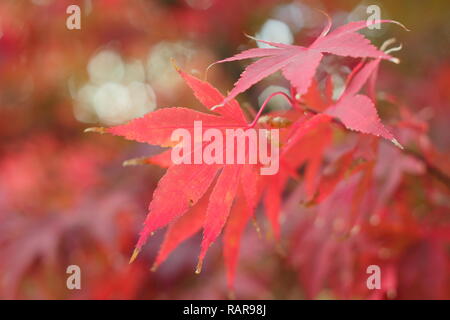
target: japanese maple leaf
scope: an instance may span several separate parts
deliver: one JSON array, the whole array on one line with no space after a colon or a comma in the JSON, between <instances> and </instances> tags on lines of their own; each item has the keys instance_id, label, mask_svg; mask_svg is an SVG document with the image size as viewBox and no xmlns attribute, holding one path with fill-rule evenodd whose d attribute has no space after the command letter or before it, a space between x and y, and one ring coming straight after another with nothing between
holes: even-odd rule
<instances>
[{"instance_id":1,"label":"japanese maple leaf","mask_svg":"<svg viewBox=\"0 0 450 320\"><path fill-rule=\"evenodd\" d=\"M307 90L322 58L324 53L328 53L342 56L346 56L358 58L365 57L386 59L397 63L397 59L376 48L365 38L358 31L370 25L370 23L366 21L351 22L334 30L328 34L331 28L331 21L328 17L328 22L319 37L308 47L277 43L256 39L252 39L270 45L275 48L255 48L244 51L232 57L215 62L220 63L240 60L252 58L262 58L247 67L228 95L221 104L226 104L239 94L245 91L256 83L275 72L280 70L286 79L289 80L299 96L303 95ZM406 28L398 22L390 20L377 20L372 22L373 24L380 23L394 23Z\"/></svg>"},{"instance_id":2,"label":"japanese maple leaf","mask_svg":"<svg viewBox=\"0 0 450 320\"><path fill-rule=\"evenodd\" d=\"M258 165L182 164L169 164L169 150L157 156L139 161L162 164L169 167L166 173L159 182L149 206L149 211L131 260L134 260L150 235L158 229L170 225L163 244L154 265L155 269L178 244L186 239L203 227L203 237L197 270L199 273L205 255L209 247L217 238L225 225L236 197L240 192L243 198L248 200L247 207L254 211L256 201L254 192L249 190L257 190L248 186L257 180L257 172L252 169ZM126 124L104 129L109 133L121 136L131 140L168 147L172 147L178 143L171 140L171 135L174 130L181 127L193 133L194 121L201 120L203 128L216 128L223 131L227 128L249 128L244 114L235 100L230 100L219 110L217 115L195 111L187 108L164 108L148 114L141 118L136 119ZM178 69L179 73L190 87L200 102L209 109L223 101L223 95L209 84L198 79ZM243 230L242 225L233 228L233 238L237 237L238 230ZM227 255L236 255L235 251L231 250ZM244 224L247 220L238 220ZM231 258L231 265L235 259ZM242 183L245 187L240 187Z\"/></svg>"},{"instance_id":3,"label":"japanese maple leaf","mask_svg":"<svg viewBox=\"0 0 450 320\"><path fill-rule=\"evenodd\" d=\"M338 119L347 129L359 132L373 135L387 139L394 143L397 147L403 148L387 128L382 124L374 104L375 98L375 83L378 70L382 59L381 57L368 62L364 59L352 70L347 79L345 89L337 101L333 102L331 98L332 84L329 77L327 80L324 97L319 90L317 82L314 78L312 84L306 94L301 97L301 99L296 99L306 104L307 108L314 112L322 112ZM370 97L358 93L367 83L367 85ZM382 49L393 43L394 39L390 39L383 44ZM396 48L392 48L386 51L387 53L401 49L401 46Z\"/></svg>"},{"instance_id":4,"label":"japanese maple leaf","mask_svg":"<svg viewBox=\"0 0 450 320\"><path fill-rule=\"evenodd\" d=\"M357 94L370 78L374 76L379 67L380 59L376 59L366 63L362 63L348 76L347 83L345 90L336 103L326 109L324 113L334 117L338 118L347 129L363 133L370 134L389 140L399 148L403 148L388 129L382 124L377 112L374 102L368 96L361 94Z\"/></svg>"}]
</instances>

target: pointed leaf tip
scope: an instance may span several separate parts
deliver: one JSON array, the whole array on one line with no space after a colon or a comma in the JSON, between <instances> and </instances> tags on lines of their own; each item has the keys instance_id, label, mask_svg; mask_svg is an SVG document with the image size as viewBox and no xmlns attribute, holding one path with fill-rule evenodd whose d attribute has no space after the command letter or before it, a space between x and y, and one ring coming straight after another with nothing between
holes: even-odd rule
<instances>
[{"instance_id":1,"label":"pointed leaf tip","mask_svg":"<svg viewBox=\"0 0 450 320\"><path fill-rule=\"evenodd\" d=\"M155 262L150 269L151 272L156 272L158 268L159 265Z\"/></svg>"},{"instance_id":2,"label":"pointed leaf tip","mask_svg":"<svg viewBox=\"0 0 450 320\"><path fill-rule=\"evenodd\" d=\"M234 290L230 288L228 291L228 299L231 300L236 300L236 295Z\"/></svg>"},{"instance_id":3,"label":"pointed leaf tip","mask_svg":"<svg viewBox=\"0 0 450 320\"><path fill-rule=\"evenodd\" d=\"M171 56L170 61L171 63L174 68L177 72L180 72L181 70L176 63L176 60L172 57Z\"/></svg>"},{"instance_id":4,"label":"pointed leaf tip","mask_svg":"<svg viewBox=\"0 0 450 320\"><path fill-rule=\"evenodd\" d=\"M400 63L400 59L399 59L395 57L392 58L388 60L392 62L394 62L392 63L399 64Z\"/></svg>"},{"instance_id":5,"label":"pointed leaf tip","mask_svg":"<svg viewBox=\"0 0 450 320\"><path fill-rule=\"evenodd\" d=\"M323 37L327 35L331 28L332 24L332 20L330 16L324 11L320 9L316 9L317 11L321 13L326 17L327 21L327 23L324 28L322 32L319 37Z\"/></svg>"},{"instance_id":6,"label":"pointed leaf tip","mask_svg":"<svg viewBox=\"0 0 450 320\"><path fill-rule=\"evenodd\" d=\"M143 165L147 163L147 158L143 157L139 157L141 158L135 158L129 159L123 162L122 165L122 166L126 167L127 166L132 166Z\"/></svg>"},{"instance_id":7,"label":"pointed leaf tip","mask_svg":"<svg viewBox=\"0 0 450 320\"><path fill-rule=\"evenodd\" d=\"M255 217L252 217L252 224L254 227L257 234L259 240L260 239L261 241L262 237L262 234L261 229L258 223L258 222Z\"/></svg>"},{"instance_id":8,"label":"pointed leaf tip","mask_svg":"<svg viewBox=\"0 0 450 320\"><path fill-rule=\"evenodd\" d=\"M208 73L210 68L216 64L216 62L212 63L209 65L207 67L204 74L204 79L202 80L207 81L208 77Z\"/></svg>"},{"instance_id":9,"label":"pointed leaf tip","mask_svg":"<svg viewBox=\"0 0 450 320\"><path fill-rule=\"evenodd\" d=\"M371 25L376 24L382 22L386 22L395 24L401 27L406 31L412 31L409 29L403 24L395 20L372 20L370 21L371 22L367 21L367 27Z\"/></svg>"},{"instance_id":10,"label":"pointed leaf tip","mask_svg":"<svg viewBox=\"0 0 450 320\"><path fill-rule=\"evenodd\" d=\"M140 248L135 248L131 257L129 261L129 264L131 264L137 257L140 251Z\"/></svg>"},{"instance_id":11,"label":"pointed leaf tip","mask_svg":"<svg viewBox=\"0 0 450 320\"><path fill-rule=\"evenodd\" d=\"M255 37L250 35L244 32L244 36L252 40L257 41L259 40L255 38L257 37Z\"/></svg>"},{"instance_id":12,"label":"pointed leaf tip","mask_svg":"<svg viewBox=\"0 0 450 320\"><path fill-rule=\"evenodd\" d=\"M198 263L196 267L195 274L200 274L202 270L203 260L204 259L200 259L198 262Z\"/></svg>"},{"instance_id":13,"label":"pointed leaf tip","mask_svg":"<svg viewBox=\"0 0 450 320\"><path fill-rule=\"evenodd\" d=\"M402 150L404 150L404 147L394 138L392 138L391 141L393 144Z\"/></svg>"},{"instance_id":14,"label":"pointed leaf tip","mask_svg":"<svg viewBox=\"0 0 450 320\"><path fill-rule=\"evenodd\" d=\"M107 128L101 127L89 127L91 128L87 128L83 131L84 133L93 132L103 134L107 132Z\"/></svg>"}]
</instances>

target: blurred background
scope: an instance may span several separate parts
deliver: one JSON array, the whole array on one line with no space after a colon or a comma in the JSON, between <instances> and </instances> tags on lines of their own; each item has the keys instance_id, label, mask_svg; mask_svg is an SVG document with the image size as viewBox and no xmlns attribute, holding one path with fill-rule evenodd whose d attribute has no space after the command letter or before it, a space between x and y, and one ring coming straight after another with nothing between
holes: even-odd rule
<instances>
[{"instance_id":1,"label":"blurred background","mask_svg":"<svg viewBox=\"0 0 450 320\"><path fill-rule=\"evenodd\" d=\"M406 32L395 25L387 25L378 30L365 30L365 35L378 46L393 36L404 48L395 54L401 61L400 65L382 63L378 89L396 96L409 112L428 124L430 140L438 151L448 156L450 149L449 121L450 85L450 2L445 0L358 1L346 0L289 1L271 0L78 0L1 0L0 9L0 299L214 299L228 297L220 244L212 247L202 274L194 275L199 246L199 235L182 244L156 272L149 271L164 233L159 232L151 239L138 259L129 266L128 261L146 213L154 189L164 170L154 166L122 167L123 160L158 153L156 148L110 136L82 133L86 127L118 125L161 107L183 106L196 108L199 104L171 65L170 57L184 70L202 78L208 64L256 45L245 34L272 41L307 45L320 33L325 21L318 8L328 13L336 25L367 18L366 6L375 4L381 8L381 18L400 21L412 31ZM308 295L308 266L279 252L271 242L261 240L253 229L248 228L244 238L236 282L236 297L251 299L364 298L368 295L357 290L340 295L330 291L328 282L320 284L314 295ZM425 241L406 241L403 236L396 239L403 247L395 263L415 267L404 277L398 275L389 298L450 298L449 283L448 244ZM257 109L270 93L289 88L280 76L272 76L237 98L245 107ZM246 62L215 66L208 74L208 80L223 92L230 90ZM345 78L355 62L342 58L327 58L324 62L326 71L332 75L336 91L342 90ZM66 268L70 265L80 265L82 275L81 290L68 290ZM68 5L79 5L81 29L69 30L66 25ZM449 220L449 193L438 211ZM274 110L284 107L281 100L273 99L269 105ZM382 109L382 116L389 115L396 111ZM292 235L287 231L283 237L287 241Z\"/></svg>"}]
</instances>

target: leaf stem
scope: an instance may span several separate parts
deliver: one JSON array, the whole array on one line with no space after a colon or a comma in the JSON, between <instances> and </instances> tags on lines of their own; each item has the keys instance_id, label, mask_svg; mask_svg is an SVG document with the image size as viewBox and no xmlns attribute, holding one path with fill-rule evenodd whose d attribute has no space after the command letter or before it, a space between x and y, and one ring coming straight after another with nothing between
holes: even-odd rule
<instances>
[{"instance_id":1,"label":"leaf stem","mask_svg":"<svg viewBox=\"0 0 450 320\"><path fill-rule=\"evenodd\" d=\"M294 105L294 103L292 99L285 93L280 91L272 93L268 98L266 98L263 104L256 115L254 119L248 126L248 128L253 128L256 124L262 113L265 107L272 98L277 95L280 95L286 98L291 105Z\"/></svg>"}]
</instances>

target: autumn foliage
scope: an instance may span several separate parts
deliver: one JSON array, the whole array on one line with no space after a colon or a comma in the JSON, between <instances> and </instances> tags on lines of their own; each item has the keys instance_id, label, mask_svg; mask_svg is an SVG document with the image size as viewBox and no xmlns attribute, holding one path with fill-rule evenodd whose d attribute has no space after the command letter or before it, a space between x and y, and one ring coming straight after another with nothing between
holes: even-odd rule
<instances>
[{"instance_id":1,"label":"autumn foliage","mask_svg":"<svg viewBox=\"0 0 450 320\"><path fill-rule=\"evenodd\" d=\"M406 40L414 32L414 24L389 20L371 21L389 27L376 45L360 32L369 26L366 20L338 23L332 21L334 7L331 3L327 14L312 7L317 23L309 37L298 36L292 45L244 35L246 20L252 16L252 7L237 1L218 2L206 10L182 5L149 5L161 14L143 13L139 6L132 5L126 10L138 20L164 26L163 16L176 20L180 28L168 27L166 37L183 38L187 30L198 36L194 62L185 56L163 57L168 76L165 90L154 82L158 109L117 125L81 125L61 109L71 104L57 96L48 113L55 115L46 128L46 115L38 115L41 125L21 138L10 139L33 121L25 118L13 125L3 117L0 121L4 135L0 166L0 297L89 298L225 298L438 299L450 299L450 233L448 139L436 137L435 129L445 136L447 127L435 123L429 112L448 119L449 95L442 93L450 82L450 67L442 60L434 70L427 70L436 83L438 93L417 77L410 79L398 71L410 49ZM201 121L204 128L226 129L278 129L280 141L266 140L279 149L279 169L275 175L260 175L261 164L174 164L171 158L173 148L179 143L170 139L174 130L182 128L194 134L194 121ZM52 96L43 93L80 66L68 67L77 55L59 45L53 49L61 74L52 75L41 70L32 75L37 91L26 101L46 105ZM3 87L11 77L23 77L36 63L28 61L34 56L26 47L31 36L7 31L0 44L12 65L22 65L15 56L24 51L29 64L16 71L5 66L7 76L0 79ZM129 31L138 41L115 33L106 37L123 41L123 56L142 56L141 42L154 41L155 35L142 35L142 25ZM222 32L213 17L220 16L224 5L240 14L220 17L229 24L228 55L213 53L214 34ZM65 266L79 264L85 275L84 290L74 294L65 290ZM94 14L90 23L102 25L102 19L121 20L114 12L129 5L122 1L98 1L96 10L105 10L104 15ZM85 31L78 34L76 44L92 53L102 37ZM378 265L382 271L381 289L371 290L366 286L369 265ZM278 89L254 99L257 92L275 82ZM6 116L17 116L12 98L4 106ZM275 1L257 1L265 11L279 4ZM18 9L12 4L1 4L0 11ZM246 159L252 150L244 149ZM244 50L235 49L244 42ZM51 5L58 12L59 4ZM37 81L39 72L45 75Z\"/></svg>"}]
</instances>

